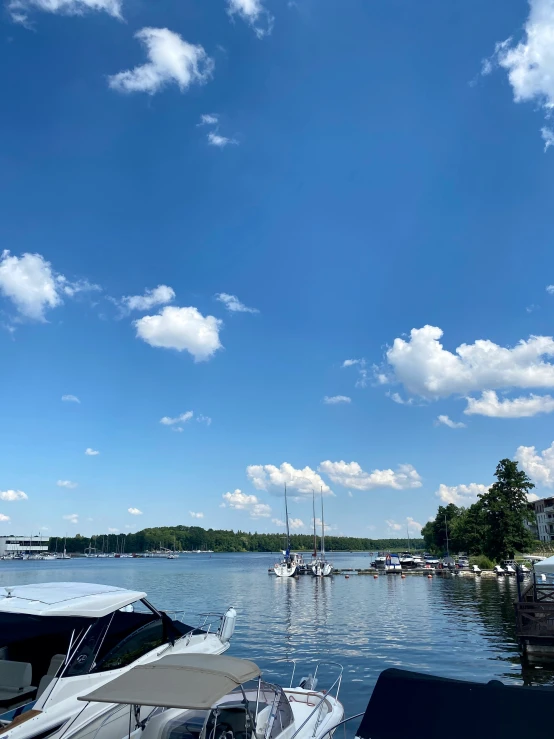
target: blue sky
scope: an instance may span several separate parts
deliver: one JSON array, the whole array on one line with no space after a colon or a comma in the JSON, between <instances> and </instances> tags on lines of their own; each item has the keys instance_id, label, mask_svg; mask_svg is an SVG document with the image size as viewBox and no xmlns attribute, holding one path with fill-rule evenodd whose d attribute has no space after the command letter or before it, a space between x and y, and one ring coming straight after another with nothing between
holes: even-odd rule
<instances>
[{"instance_id":1,"label":"blue sky","mask_svg":"<svg viewBox=\"0 0 554 739\"><path fill-rule=\"evenodd\" d=\"M0 533L91 533L177 523L260 531L278 531L283 517L282 484L288 482L296 531L310 530L312 486L326 492L326 520L334 532L363 536L416 534L441 501L468 504L491 482L498 459L517 456L544 496L554 488L554 389L553 284L554 107L554 0L489 0L485 3L308 0L10 0L3 7L0 52L4 111L1 119L0 320L1 326Z\"/></svg>"}]
</instances>

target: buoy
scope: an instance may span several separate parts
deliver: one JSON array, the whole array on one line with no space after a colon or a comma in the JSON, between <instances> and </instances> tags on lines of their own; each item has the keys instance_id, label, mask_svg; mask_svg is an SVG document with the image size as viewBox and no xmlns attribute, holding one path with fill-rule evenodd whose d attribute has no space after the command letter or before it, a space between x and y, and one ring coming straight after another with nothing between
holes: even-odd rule
<instances>
[{"instance_id":1,"label":"buoy","mask_svg":"<svg viewBox=\"0 0 554 739\"><path fill-rule=\"evenodd\" d=\"M372 577L374 577L374 579L378 579L378 575L376 574Z\"/></svg>"},{"instance_id":2,"label":"buoy","mask_svg":"<svg viewBox=\"0 0 554 739\"><path fill-rule=\"evenodd\" d=\"M350 576L349 575L345 575L345 579L349 579Z\"/></svg>"},{"instance_id":3,"label":"buoy","mask_svg":"<svg viewBox=\"0 0 554 739\"><path fill-rule=\"evenodd\" d=\"M406 575L402 574L401 577L401 579L405 579L406 577Z\"/></svg>"},{"instance_id":4,"label":"buoy","mask_svg":"<svg viewBox=\"0 0 554 739\"><path fill-rule=\"evenodd\" d=\"M430 573L427 577L428 579L432 579L432 575Z\"/></svg>"}]
</instances>

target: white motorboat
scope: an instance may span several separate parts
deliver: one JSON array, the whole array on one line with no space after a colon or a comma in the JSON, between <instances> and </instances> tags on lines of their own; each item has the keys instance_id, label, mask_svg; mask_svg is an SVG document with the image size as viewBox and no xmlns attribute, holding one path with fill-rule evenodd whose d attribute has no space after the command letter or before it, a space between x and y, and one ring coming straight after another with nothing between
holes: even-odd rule
<instances>
[{"instance_id":1,"label":"white motorboat","mask_svg":"<svg viewBox=\"0 0 554 739\"><path fill-rule=\"evenodd\" d=\"M517 572L517 563L513 560L505 560L502 564L506 575L515 576Z\"/></svg>"},{"instance_id":2,"label":"white motorboat","mask_svg":"<svg viewBox=\"0 0 554 739\"><path fill-rule=\"evenodd\" d=\"M183 612L161 612L147 601L145 593L97 584L58 582L0 588L0 706L4 712L0 716L0 735L5 739L45 739L71 719L76 719L82 708L77 699L83 692L100 686L134 667L155 661L162 655L194 653L219 654L227 650L235 627L236 613L231 607L225 614L205 614L198 629L183 622ZM87 721L95 714L90 710Z\"/></svg>"},{"instance_id":3,"label":"white motorboat","mask_svg":"<svg viewBox=\"0 0 554 739\"><path fill-rule=\"evenodd\" d=\"M402 566L398 554L387 554L385 561L385 571L388 573L396 573L400 574L402 571Z\"/></svg>"},{"instance_id":4,"label":"white motorboat","mask_svg":"<svg viewBox=\"0 0 554 739\"><path fill-rule=\"evenodd\" d=\"M285 484L284 490L285 504L286 534L287 538L287 546L285 551L283 551L283 559L279 562L275 563L274 568L275 574L279 577L290 577L295 575L298 565L295 557L291 552L290 535L288 511L286 483Z\"/></svg>"},{"instance_id":5,"label":"white motorboat","mask_svg":"<svg viewBox=\"0 0 554 739\"><path fill-rule=\"evenodd\" d=\"M225 656L183 654L165 657L154 663L135 667L123 675L79 698L86 703L85 714L89 706L98 705L104 708L101 715L96 711L94 722L76 728L69 724L52 739L175 739L185 737L190 739L326 739L343 718L344 710L338 698L342 676L342 667L333 663L321 663L338 667L340 672L329 691L317 690L318 663L314 676L302 679L297 687L293 687L294 673L288 688L265 682L257 665L251 661Z\"/></svg>"},{"instance_id":6,"label":"white motorboat","mask_svg":"<svg viewBox=\"0 0 554 739\"><path fill-rule=\"evenodd\" d=\"M477 566L479 565L474 564L472 567L472 572L477 575L480 574L481 574L482 570Z\"/></svg>"},{"instance_id":7,"label":"white motorboat","mask_svg":"<svg viewBox=\"0 0 554 739\"><path fill-rule=\"evenodd\" d=\"M331 575L333 567L331 563L326 561L325 556L325 535L324 520L323 497L321 492L321 527L320 550L320 556L311 564L312 574L317 577L326 577ZM316 522L315 517L315 493L313 496L313 510L314 532L314 554L316 554L315 529Z\"/></svg>"},{"instance_id":8,"label":"white motorboat","mask_svg":"<svg viewBox=\"0 0 554 739\"><path fill-rule=\"evenodd\" d=\"M493 569L493 572L499 576L504 576L505 574L505 570L499 565L495 565Z\"/></svg>"}]
</instances>

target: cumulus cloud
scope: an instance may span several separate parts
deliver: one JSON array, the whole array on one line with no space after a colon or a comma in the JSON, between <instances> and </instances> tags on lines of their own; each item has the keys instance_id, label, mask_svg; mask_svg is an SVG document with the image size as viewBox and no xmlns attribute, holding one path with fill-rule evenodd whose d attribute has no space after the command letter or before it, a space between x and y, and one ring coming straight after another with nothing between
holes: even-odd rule
<instances>
[{"instance_id":1,"label":"cumulus cloud","mask_svg":"<svg viewBox=\"0 0 554 739\"><path fill-rule=\"evenodd\" d=\"M407 520L407 525L409 530L411 529L419 535L423 526L422 524L416 521L411 517L407 517L406 522Z\"/></svg>"},{"instance_id":2,"label":"cumulus cloud","mask_svg":"<svg viewBox=\"0 0 554 739\"><path fill-rule=\"evenodd\" d=\"M467 426L462 422L456 422L450 419L448 415L439 415L436 420L436 425L445 425L450 428L455 429L461 428L465 428Z\"/></svg>"},{"instance_id":3,"label":"cumulus cloud","mask_svg":"<svg viewBox=\"0 0 554 739\"><path fill-rule=\"evenodd\" d=\"M160 420L160 424L170 426L179 423L185 423L194 417L193 411L188 411L183 413L176 417L162 417Z\"/></svg>"},{"instance_id":4,"label":"cumulus cloud","mask_svg":"<svg viewBox=\"0 0 554 739\"><path fill-rule=\"evenodd\" d=\"M535 483L549 488L554 487L554 441L551 446L539 453L534 446L522 446L518 447L515 457L523 469Z\"/></svg>"},{"instance_id":5,"label":"cumulus cloud","mask_svg":"<svg viewBox=\"0 0 554 739\"><path fill-rule=\"evenodd\" d=\"M118 528L108 527L108 532L111 533L115 534L119 533L119 529Z\"/></svg>"},{"instance_id":6,"label":"cumulus cloud","mask_svg":"<svg viewBox=\"0 0 554 739\"><path fill-rule=\"evenodd\" d=\"M351 403L351 398L347 396L341 395L335 396L324 396L323 401L324 404L336 405L337 404L347 404Z\"/></svg>"},{"instance_id":7,"label":"cumulus cloud","mask_svg":"<svg viewBox=\"0 0 554 739\"><path fill-rule=\"evenodd\" d=\"M484 63L483 73L487 74L497 65L507 71L509 81L512 87L515 102L533 102L542 107L548 117L554 107L554 48L553 44L554 32L554 3L550 0L529 0L530 12L525 24L523 37L519 43L514 43L511 38L497 44L493 56ZM543 138L546 142L545 151L554 141L554 136L549 139L550 129L542 129Z\"/></svg>"},{"instance_id":8,"label":"cumulus cloud","mask_svg":"<svg viewBox=\"0 0 554 739\"><path fill-rule=\"evenodd\" d=\"M438 489L435 494L443 503L448 504L452 503L458 506L468 506L474 503L478 500L478 496L486 493L490 486L473 483L467 485L464 484L455 486L448 486L444 484L440 484Z\"/></svg>"},{"instance_id":9,"label":"cumulus cloud","mask_svg":"<svg viewBox=\"0 0 554 739\"><path fill-rule=\"evenodd\" d=\"M67 395L63 395L61 399L62 401L67 402L72 402L80 404L80 400L77 396L69 394Z\"/></svg>"},{"instance_id":10,"label":"cumulus cloud","mask_svg":"<svg viewBox=\"0 0 554 739\"><path fill-rule=\"evenodd\" d=\"M213 74L214 62L206 53L202 45L193 45L183 40L180 35L165 28L150 28L146 27L137 32L134 36L144 45L149 62L109 77L109 84L111 88L120 92L143 92L154 94L170 83L176 83L183 93L193 84L205 84Z\"/></svg>"},{"instance_id":11,"label":"cumulus cloud","mask_svg":"<svg viewBox=\"0 0 554 739\"><path fill-rule=\"evenodd\" d=\"M196 519L200 519L204 518L204 513L200 512L197 512L189 511L189 515L193 518Z\"/></svg>"},{"instance_id":12,"label":"cumulus cloud","mask_svg":"<svg viewBox=\"0 0 554 739\"><path fill-rule=\"evenodd\" d=\"M344 368L361 364L361 363L365 363L365 360L361 359L348 359L343 361L342 366Z\"/></svg>"},{"instance_id":13,"label":"cumulus cloud","mask_svg":"<svg viewBox=\"0 0 554 739\"><path fill-rule=\"evenodd\" d=\"M252 27L258 38L262 38L271 33L274 21L273 17L264 7L261 0L227 0L228 11L231 16L237 14Z\"/></svg>"},{"instance_id":14,"label":"cumulus cloud","mask_svg":"<svg viewBox=\"0 0 554 739\"><path fill-rule=\"evenodd\" d=\"M227 310L231 312L255 313L259 313L259 309L248 307L239 300L237 296L225 293L218 293L215 297L219 302L223 303Z\"/></svg>"},{"instance_id":15,"label":"cumulus cloud","mask_svg":"<svg viewBox=\"0 0 554 739\"><path fill-rule=\"evenodd\" d=\"M135 507L129 507L128 509L128 513L132 515L142 515L143 513L142 511Z\"/></svg>"},{"instance_id":16,"label":"cumulus cloud","mask_svg":"<svg viewBox=\"0 0 554 739\"><path fill-rule=\"evenodd\" d=\"M270 492L277 495L283 494L285 482L289 491L294 491L301 495L311 496L313 491L321 491L325 495L335 495L319 474L307 466L302 469L295 469L290 463L284 462L278 467L271 465L251 465L247 467L247 476L256 489Z\"/></svg>"},{"instance_id":17,"label":"cumulus cloud","mask_svg":"<svg viewBox=\"0 0 554 739\"><path fill-rule=\"evenodd\" d=\"M457 393L465 395L473 391L514 387L525 388L554 387L554 365L544 360L554 355L554 341L553 337L531 336L527 341L522 340L513 348L502 347L488 340L478 340L472 344L463 344L456 348L455 353L445 350L439 340L444 333L440 328L428 325L420 329L412 329L409 339L396 338L386 354L387 360L394 372L395 379L404 385L408 392L429 399L435 399Z\"/></svg>"},{"instance_id":18,"label":"cumulus cloud","mask_svg":"<svg viewBox=\"0 0 554 739\"><path fill-rule=\"evenodd\" d=\"M85 455L90 456L96 456L100 454L100 452L89 447L85 451Z\"/></svg>"},{"instance_id":19,"label":"cumulus cloud","mask_svg":"<svg viewBox=\"0 0 554 739\"><path fill-rule=\"evenodd\" d=\"M27 15L31 10L36 9L41 11L71 15L81 15L88 11L103 11L116 18L121 18L121 0L10 0L7 7L11 14L13 21L25 24L27 20Z\"/></svg>"},{"instance_id":20,"label":"cumulus cloud","mask_svg":"<svg viewBox=\"0 0 554 739\"><path fill-rule=\"evenodd\" d=\"M195 362L205 361L211 358L222 347L219 337L219 332L222 326L222 321L212 316L204 316L194 307L186 307L182 308L167 306L156 315L143 317L133 322L138 337L153 347L174 349L178 351L188 351L194 358Z\"/></svg>"},{"instance_id":21,"label":"cumulus cloud","mask_svg":"<svg viewBox=\"0 0 554 739\"><path fill-rule=\"evenodd\" d=\"M61 517L65 520L66 520L72 524L77 525L79 522L79 514L68 514Z\"/></svg>"},{"instance_id":22,"label":"cumulus cloud","mask_svg":"<svg viewBox=\"0 0 554 739\"><path fill-rule=\"evenodd\" d=\"M60 487L68 489L75 489L79 485L75 482L73 482L69 480L58 480L56 484Z\"/></svg>"},{"instance_id":23,"label":"cumulus cloud","mask_svg":"<svg viewBox=\"0 0 554 739\"><path fill-rule=\"evenodd\" d=\"M554 130L546 127L541 127L541 135L544 142L544 150L546 153L549 147L554 146Z\"/></svg>"},{"instance_id":24,"label":"cumulus cloud","mask_svg":"<svg viewBox=\"0 0 554 739\"><path fill-rule=\"evenodd\" d=\"M8 490L4 491L0 491L0 500L6 502L13 502L23 500L27 500L28 496L25 492L18 490Z\"/></svg>"},{"instance_id":25,"label":"cumulus cloud","mask_svg":"<svg viewBox=\"0 0 554 739\"><path fill-rule=\"evenodd\" d=\"M349 487L359 490L368 490L386 487L399 490L418 488L422 485L421 478L413 466L409 464L400 464L395 472L391 469L380 470L376 469L369 473L365 472L357 462L346 463L345 461L333 462L326 460L319 465L318 470L329 476L332 481L345 487Z\"/></svg>"},{"instance_id":26,"label":"cumulus cloud","mask_svg":"<svg viewBox=\"0 0 554 739\"><path fill-rule=\"evenodd\" d=\"M203 114L201 116L199 126L208 125L217 125L219 121L219 116L215 114Z\"/></svg>"},{"instance_id":27,"label":"cumulus cloud","mask_svg":"<svg viewBox=\"0 0 554 739\"><path fill-rule=\"evenodd\" d=\"M403 528L402 524L399 523L391 519L388 519L384 522L386 523L389 530L394 531L399 531Z\"/></svg>"},{"instance_id":28,"label":"cumulus cloud","mask_svg":"<svg viewBox=\"0 0 554 739\"><path fill-rule=\"evenodd\" d=\"M220 148L224 148L229 145L238 145L238 140L221 135L216 132L210 131L207 135L208 144ZM255 312L254 310L249 312Z\"/></svg>"},{"instance_id":29,"label":"cumulus cloud","mask_svg":"<svg viewBox=\"0 0 554 739\"><path fill-rule=\"evenodd\" d=\"M172 302L175 298L175 292L171 287L162 284L152 289L146 289L144 295L124 296L118 303L129 312L134 310L141 311L149 310L158 305L163 305Z\"/></svg>"},{"instance_id":30,"label":"cumulus cloud","mask_svg":"<svg viewBox=\"0 0 554 739\"><path fill-rule=\"evenodd\" d=\"M546 292L551 295L554 295L554 285L548 285L546 288Z\"/></svg>"},{"instance_id":31,"label":"cumulus cloud","mask_svg":"<svg viewBox=\"0 0 554 739\"><path fill-rule=\"evenodd\" d=\"M359 359L350 359L344 360L342 364L342 368L357 367L358 374L358 378L355 384L356 387L363 388L367 387L368 381L368 372L365 359L361 358Z\"/></svg>"},{"instance_id":32,"label":"cumulus cloud","mask_svg":"<svg viewBox=\"0 0 554 739\"><path fill-rule=\"evenodd\" d=\"M212 418L201 414L197 416L196 420L198 423L202 423L206 425L206 426L210 426L212 422Z\"/></svg>"},{"instance_id":33,"label":"cumulus cloud","mask_svg":"<svg viewBox=\"0 0 554 739\"><path fill-rule=\"evenodd\" d=\"M413 398L404 399L398 392L391 393L389 392L385 394L394 402L401 405L412 405L414 401L413 402Z\"/></svg>"},{"instance_id":34,"label":"cumulus cloud","mask_svg":"<svg viewBox=\"0 0 554 739\"><path fill-rule=\"evenodd\" d=\"M395 532L402 531L410 531L410 530L418 535L421 533L422 525L411 517L407 517L404 524L396 521L392 519L387 519L385 522L389 531Z\"/></svg>"},{"instance_id":35,"label":"cumulus cloud","mask_svg":"<svg viewBox=\"0 0 554 739\"><path fill-rule=\"evenodd\" d=\"M222 495L223 500L222 507L229 507L235 510L243 510L247 511L252 519L267 517L271 516L271 507L259 501L256 495L250 495L243 493L240 489L236 489L233 493L229 492Z\"/></svg>"},{"instance_id":36,"label":"cumulus cloud","mask_svg":"<svg viewBox=\"0 0 554 739\"><path fill-rule=\"evenodd\" d=\"M10 517L4 514L0 513L0 522L10 522Z\"/></svg>"},{"instance_id":37,"label":"cumulus cloud","mask_svg":"<svg viewBox=\"0 0 554 739\"><path fill-rule=\"evenodd\" d=\"M479 399L467 397L468 406L463 413L470 415L482 415L490 417L505 418L512 418L531 417L543 413L550 413L554 411L554 398L549 395L540 396L532 394L527 397L522 397L500 400L495 391L484 391Z\"/></svg>"},{"instance_id":38,"label":"cumulus cloud","mask_svg":"<svg viewBox=\"0 0 554 739\"><path fill-rule=\"evenodd\" d=\"M102 289L84 280L71 282L64 275L58 274L53 270L50 262L46 261L42 255L25 253L20 257L12 256L9 250L4 250L0 257L0 293L14 304L17 311L22 317L40 322L46 322L45 312L63 304L63 295L72 298L78 293Z\"/></svg>"},{"instance_id":39,"label":"cumulus cloud","mask_svg":"<svg viewBox=\"0 0 554 739\"><path fill-rule=\"evenodd\" d=\"M313 529L315 524L316 531L318 530L320 531L322 527L322 522L321 518L317 517L316 516L314 525L314 517L310 521L310 528ZM324 526L325 534L331 531L336 530L337 527L325 522Z\"/></svg>"}]
</instances>

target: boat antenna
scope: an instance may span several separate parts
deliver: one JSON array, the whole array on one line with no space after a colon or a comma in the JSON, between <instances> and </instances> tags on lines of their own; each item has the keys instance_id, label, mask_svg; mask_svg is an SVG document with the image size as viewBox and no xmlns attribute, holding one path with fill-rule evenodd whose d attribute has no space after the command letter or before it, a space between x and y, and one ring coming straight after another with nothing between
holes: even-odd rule
<instances>
[{"instance_id":1,"label":"boat antenna","mask_svg":"<svg viewBox=\"0 0 554 739\"><path fill-rule=\"evenodd\" d=\"M446 513L444 517L445 519L446 537L447 557L449 557L449 546L448 533L447 518Z\"/></svg>"},{"instance_id":2,"label":"boat antenna","mask_svg":"<svg viewBox=\"0 0 554 739\"><path fill-rule=\"evenodd\" d=\"M321 507L322 517L321 516L322 526L321 546L322 560L326 559L325 558L325 546L324 539L325 541L324 530L324 519L323 504L323 500L322 487L320 486L321 503Z\"/></svg>"},{"instance_id":3,"label":"boat antenna","mask_svg":"<svg viewBox=\"0 0 554 739\"><path fill-rule=\"evenodd\" d=\"M285 483L284 489L285 501L286 522L287 538L287 542L286 557L288 558L290 555L290 537L289 524L288 511L287 498L286 481Z\"/></svg>"},{"instance_id":4,"label":"boat antenna","mask_svg":"<svg viewBox=\"0 0 554 739\"><path fill-rule=\"evenodd\" d=\"M313 488L312 487L313 499L313 520L314 538L314 542L313 557L317 559L317 541L316 528L315 505L315 492Z\"/></svg>"}]
</instances>

